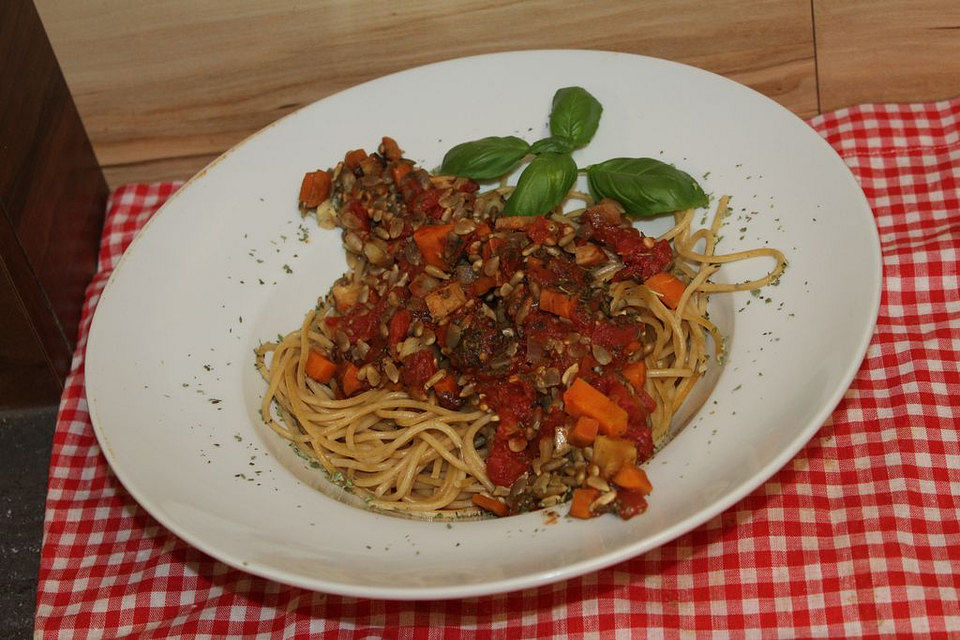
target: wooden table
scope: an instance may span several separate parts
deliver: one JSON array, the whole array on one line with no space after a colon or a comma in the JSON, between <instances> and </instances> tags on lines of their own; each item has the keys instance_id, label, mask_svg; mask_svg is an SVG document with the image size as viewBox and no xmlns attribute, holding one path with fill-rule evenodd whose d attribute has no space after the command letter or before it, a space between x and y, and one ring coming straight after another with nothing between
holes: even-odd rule
<instances>
[{"instance_id":1,"label":"wooden table","mask_svg":"<svg viewBox=\"0 0 960 640\"><path fill-rule=\"evenodd\" d=\"M960 94L960 0L742 0L629 2L606 0L578 3L496 0L399 2L334 0L323 2L204 0L171 0L161 3L98 3L37 0L37 5L109 184L188 177L223 151L280 116L341 89L404 68L450 58L502 50L540 48L585 48L633 52L684 62L725 75L765 93L802 117L866 101L927 101Z\"/></svg>"}]
</instances>

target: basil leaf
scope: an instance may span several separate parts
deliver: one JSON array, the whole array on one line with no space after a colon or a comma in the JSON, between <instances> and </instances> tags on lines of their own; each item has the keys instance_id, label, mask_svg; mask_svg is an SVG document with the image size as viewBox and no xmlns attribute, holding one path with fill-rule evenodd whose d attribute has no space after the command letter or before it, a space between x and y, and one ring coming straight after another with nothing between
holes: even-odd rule
<instances>
[{"instance_id":1,"label":"basil leaf","mask_svg":"<svg viewBox=\"0 0 960 640\"><path fill-rule=\"evenodd\" d=\"M590 188L596 196L615 199L623 205L629 215L640 217L649 217L668 212L707 206L708 198L696 180L686 173L660 161L650 158L614 158L588 168L587 175Z\"/></svg>"},{"instance_id":2,"label":"basil leaf","mask_svg":"<svg viewBox=\"0 0 960 640\"><path fill-rule=\"evenodd\" d=\"M462 176L478 180L485 180L498 178L510 172L529 151L530 145L525 141L515 136L499 137L492 136L459 144L449 150L444 157L440 170L442 174Z\"/></svg>"},{"instance_id":3,"label":"basil leaf","mask_svg":"<svg viewBox=\"0 0 960 640\"><path fill-rule=\"evenodd\" d=\"M571 152L575 147L573 143L568 139L563 137L546 137L534 143L530 146L529 153L537 155L544 152L565 153Z\"/></svg>"},{"instance_id":4,"label":"basil leaf","mask_svg":"<svg viewBox=\"0 0 960 640\"><path fill-rule=\"evenodd\" d=\"M554 95L550 120L550 129L553 136L566 138L572 142L576 148L586 145L592 138L596 132L603 109L600 103L591 94L581 87L566 87L558 90Z\"/></svg>"},{"instance_id":5,"label":"basil leaf","mask_svg":"<svg viewBox=\"0 0 960 640\"><path fill-rule=\"evenodd\" d=\"M503 212L503 216L533 216L546 213L560 203L567 194L577 177L577 166L570 155L545 152L535 158L522 172L515 189L506 202Z\"/></svg>"}]
</instances>

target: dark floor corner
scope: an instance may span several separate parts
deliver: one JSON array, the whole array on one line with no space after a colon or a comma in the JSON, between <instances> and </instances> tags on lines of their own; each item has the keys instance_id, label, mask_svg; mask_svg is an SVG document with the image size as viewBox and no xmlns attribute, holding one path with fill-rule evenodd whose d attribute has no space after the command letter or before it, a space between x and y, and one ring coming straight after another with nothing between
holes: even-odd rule
<instances>
[{"instance_id":1,"label":"dark floor corner","mask_svg":"<svg viewBox=\"0 0 960 640\"><path fill-rule=\"evenodd\" d=\"M55 424L56 406L28 409L0 410L0 638L27 638L32 637L36 587L51 443Z\"/></svg>"}]
</instances>

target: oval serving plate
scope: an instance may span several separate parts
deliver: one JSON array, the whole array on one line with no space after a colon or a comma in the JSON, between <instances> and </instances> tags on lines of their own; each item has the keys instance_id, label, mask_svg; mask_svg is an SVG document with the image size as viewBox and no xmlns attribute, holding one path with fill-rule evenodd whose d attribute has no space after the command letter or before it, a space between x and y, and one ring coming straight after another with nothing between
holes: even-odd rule
<instances>
[{"instance_id":1,"label":"oval serving plate","mask_svg":"<svg viewBox=\"0 0 960 640\"><path fill-rule=\"evenodd\" d=\"M285 583L344 595L400 599L461 597L513 590L583 574L645 552L694 528L737 501L772 475L810 439L845 392L868 346L879 304L881 255L873 218L863 194L842 161L814 131L778 104L728 79L684 65L628 54L585 51L526 51L458 59L397 73L341 92L295 112L241 143L194 178L167 202L130 246L105 288L91 327L86 360L87 397L96 435L109 462L126 489L159 521L187 542L235 567ZM257 410L264 386L252 364L257 343L298 326L306 312L346 268L338 233L301 220L295 202L303 172L333 165L348 148L374 148L383 134L396 138L409 156L433 168L452 144L488 135L520 135L532 141L546 134L550 100L557 87L582 85L600 100L605 110L595 140L575 154L579 167L615 156L650 156L671 162L698 178L709 193L733 195L733 209L719 250L726 252L766 243L783 249L791 264L779 284L759 293L718 294L713 302L728 334L728 357L707 400L647 466L654 488L647 513L626 522L614 517L546 524L542 511L498 520L440 523L402 519L358 509L317 490L325 479L262 426ZM761 261L725 266L723 280L740 281L767 267Z\"/></svg>"}]
</instances>

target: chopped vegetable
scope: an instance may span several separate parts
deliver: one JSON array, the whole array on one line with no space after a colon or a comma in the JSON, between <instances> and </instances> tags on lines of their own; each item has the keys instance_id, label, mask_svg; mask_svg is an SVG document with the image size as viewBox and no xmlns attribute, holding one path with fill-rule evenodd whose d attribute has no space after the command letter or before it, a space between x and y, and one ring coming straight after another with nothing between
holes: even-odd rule
<instances>
[{"instance_id":1,"label":"chopped vegetable","mask_svg":"<svg viewBox=\"0 0 960 640\"><path fill-rule=\"evenodd\" d=\"M433 385L434 391L439 395L445 393L457 395L460 392L455 377L449 374L447 374Z\"/></svg>"},{"instance_id":2,"label":"chopped vegetable","mask_svg":"<svg viewBox=\"0 0 960 640\"><path fill-rule=\"evenodd\" d=\"M575 417L586 416L593 418L599 422L599 431L606 435L619 436L626 432L628 415L626 411L588 383L579 378L565 391L563 399L567 413Z\"/></svg>"},{"instance_id":3,"label":"chopped vegetable","mask_svg":"<svg viewBox=\"0 0 960 640\"><path fill-rule=\"evenodd\" d=\"M471 501L477 506L498 516L502 517L509 514L509 509L506 504L499 500L482 494L474 494Z\"/></svg>"},{"instance_id":4,"label":"chopped vegetable","mask_svg":"<svg viewBox=\"0 0 960 640\"><path fill-rule=\"evenodd\" d=\"M430 312L434 320L439 320L458 309L465 303L467 299L459 282L454 282L444 287L436 290L430 293L425 297L425 301Z\"/></svg>"},{"instance_id":5,"label":"chopped vegetable","mask_svg":"<svg viewBox=\"0 0 960 640\"><path fill-rule=\"evenodd\" d=\"M347 362L342 372L340 381L342 390L344 397L348 397L352 395L364 385L359 379L357 375L359 370L354 364Z\"/></svg>"},{"instance_id":6,"label":"chopped vegetable","mask_svg":"<svg viewBox=\"0 0 960 640\"><path fill-rule=\"evenodd\" d=\"M496 278L486 276L482 276L476 279L472 285L472 290L475 296L482 296L495 286L496 286Z\"/></svg>"},{"instance_id":7,"label":"chopped vegetable","mask_svg":"<svg viewBox=\"0 0 960 640\"><path fill-rule=\"evenodd\" d=\"M658 294L665 305L672 309L676 309L687 285L671 274L664 272L660 272L647 279L644 284Z\"/></svg>"},{"instance_id":8,"label":"chopped vegetable","mask_svg":"<svg viewBox=\"0 0 960 640\"><path fill-rule=\"evenodd\" d=\"M332 288L332 293L338 313L346 313L358 302L361 286L356 283L350 283L348 284L335 284Z\"/></svg>"},{"instance_id":9,"label":"chopped vegetable","mask_svg":"<svg viewBox=\"0 0 960 640\"><path fill-rule=\"evenodd\" d=\"M305 365L305 371L306 375L320 383L327 383L333 376L336 369L336 365L319 352L315 350L311 350L308 355Z\"/></svg>"},{"instance_id":10,"label":"chopped vegetable","mask_svg":"<svg viewBox=\"0 0 960 640\"><path fill-rule=\"evenodd\" d=\"M390 161L398 161L401 157L402 153L396 141L390 137L384 136L382 139L381 150L386 159Z\"/></svg>"},{"instance_id":11,"label":"chopped vegetable","mask_svg":"<svg viewBox=\"0 0 960 640\"><path fill-rule=\"evenodd\" d=\"M581 519L589 519L597 515L590 509L590 505L600 496L600 491L594 488L574 489L569 515Z\"/></svg>"},{"instance_id":12,"label":"chopped vegetable","mask_svg":"<svg viewBox=\"0 0 960 640\"><path fill-rule=\"evenodd\" d=\"M652 486L644 470L638 468L632 465L625 465L617 471L613 478L613 482L620 487L629 491L633 491L638 492L644 495L648 495L652 490Z\"/></svg>"},{"instance_id":13,"label":"chopped vegetable","mask_svg":"<svg viewBox=\"0 0 960 640\"><path fill-rule=\"evenodd\" d=\"M575 250L575 261L577 265L585 267L594 266L606 262L607 258L606 254L597 246L591 243L588 243L581 246L577 246Z\"/></svg>"},{"instance_id":14,"label":"chopped vegetable","mask_svg":"<svg viewBox=\"0 0 960 640\"><path fill-rule=\"evenodd\" d=\"M405 338L412 321L412 315L410 311L406 309L398 309L391 318L388 331L388 342L391 348L395 347L399 343Z\"/></svg>"},{"instance_id":15,"label":"chopped vegetable","mask_svg":"<svg viewBox=\"0 0 960 640\"><path fill-rule=\"evenodd\" d=\"M539 303L540 309L564 318L570 319L576 306L576 301L573 297L548 289L542 289L540 294Z\"/></svg>"},{"instance_id":16,"label":"chopped vegetable","mask_svg":"<svg viewBox=\"0 0 960 640\"><path fill-rule=\"evenodd\" d=\"M414 239L426 263L440 269L446 268L446 262L443 258L446 240L455 227L451 224L443 225L423 225L414 232Z\"/></svg>"},{"instance_id":17,"label":"chopped vegetable","mask_svg":"<svg viewBox=\"0 0 960 640\"><path fill-rule=\"evenodd\" d=\"M301 186L299 201L301 207L310 208L315 208L328 199L330 191L331 182L331 178L327 171L321 170L305 173Z\"/></svg>"},{"instance_id":18,"label":"chopped vegetable","mask_svg":"<svg viewBox=\"0 0 960 640\"><path fill-rule=\"evenodd\" d=\"M349 169L353 170L359 167L362 162L367 159L368 155L363 149L359 149L348 152L345 156L344 162Z\"/></svg>"},{"instance_id":19,"label":"chopped vegetable","mask_svg":"<svg viewBox=\"0 0 960 640\"><path fill-rule=\"evenodd\" d=\"M622 373L626 379L630 382L637 391L642 390L646 379L646 363L642 360L636 361L638 362L628 364L623 368Z\"/></svg>"},{"instance_id":20,"label":"chopped vegetable","mask_svg":"<svg viewBox=\"0 0 960 640\"><path fill-rule=\"evenodd\" d=\"M599 426L599 422L592 418L585 416L581 416L568 434L567 439L570 444L579 447L585 447L591 445L594 441L597 435Z\"/></svg>"},{"instance_id":21,"label":"chopped vegetable","mask_svg":"<svg viewBox=\"0 0 960 640\"><path fill-rule=\"evenodd\" d=\"M635 465L637 457L637 450L633 443L624 439L600 435L595 439L592 463L599 467L601 476L606 479L612 478L622 467Z\"/></svg>"},{"instance_id":22,"label":"chopped vegetable","mask_svg":"<svg viewBox=\"0 0 960 640\"><path fill-rule=\"evenodd\" d=\"M412 170L412 167L409 163L403 162L402 163L398 163L392 167L391 171L393 179L395 185L399 186L403 180Z\"/></svg>"}]
</instances>

